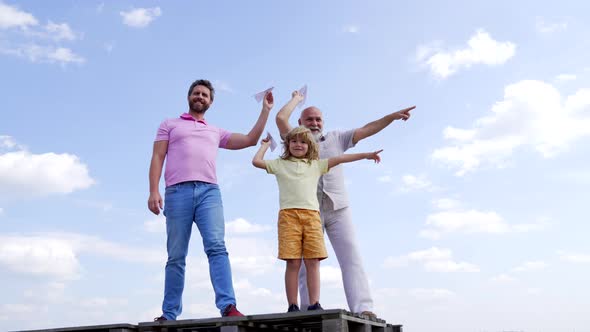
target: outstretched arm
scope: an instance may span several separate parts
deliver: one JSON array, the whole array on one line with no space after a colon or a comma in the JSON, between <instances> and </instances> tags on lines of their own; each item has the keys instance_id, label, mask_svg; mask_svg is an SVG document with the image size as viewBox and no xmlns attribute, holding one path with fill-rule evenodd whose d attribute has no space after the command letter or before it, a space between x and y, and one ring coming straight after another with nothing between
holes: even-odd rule
<instances>
[{"instance_id":1,"label":"outstretched arm","mask_svg":"<svg viewBox=\"0 0 590 332\"><path fill-rule=\"evenodd\" d=\"M157 215L159 214L161 209L163 209L163 201L159 192L159 183L168 147L168 141L155 141L153 148L153 153L150 166L149 173L149 188L150 194L148 200L148 207L151 212Z\"/></svg>"},{"instance_id":2,"label":"outstretched arm","mask_svg":"<svg viewBox=\"0 0 590 332\"><path fill-rule=\"evenodd\" d=\"M365 159L374 160L378 164L381 160L379 154L384 150L379 150L372 152L365 153L347 154L343 154L339 156L330 158L328 160L328 170L342 163L346 163L360 160Z\"/></svg>"},{"instance_id":3,"label":"outstretched arm","mask_svg":"<svg viewBox=\"0 0 590 332\"><path fill-rule=\"evenodd\" d=\"M253 127L247 135L236 133L232 133L230 137L226 146L227 149L237 150L256 145L256 143L260 137L263 131L267 121L270 111L274 104L274 100L272 92L268 92L264 97L263 106L259 118Z\"/></svg>"},{"instance_id":4,"label":"outstretched arm","mask_svg":"<svg viewBox=\"0 0 590 332\"><path fill-rule=\"evenodd\" d=\"M304 97L297 91L292 92L292 97L280 110L276 116L276 123L281 137L285 137L285 135L293 128L289 124L289 119L296 106L302 101Z\"/></svg>"},{"instance_id":5,"label":"outstretched arm","mask_svg":"<svg viewBox=\"0 0 590 332\"><path fill-rule=\"evenodd\" d=\"M353 144L357 143L361 140L377 133L386 127L390 124L395 120L401 119L406 121L411 117L410 111L414 109L417 106L412 106L396 112L391 113L379 119L369 123L362 127L355 130L353 137Z\"/></svg>"},{"instance_id":6,"label":"outstretched arm","mask_svg":"<svg viewBox=\"0 0 590 332\"><path fill-rule=\"evenodd\" d=\"M253 158L252 162L253 166L266 170L266 163L264 160L264 156L270 144L270 138L268 135L266 138L261 141L261 145L259 149Z\"/></svg>"}]
</instances>

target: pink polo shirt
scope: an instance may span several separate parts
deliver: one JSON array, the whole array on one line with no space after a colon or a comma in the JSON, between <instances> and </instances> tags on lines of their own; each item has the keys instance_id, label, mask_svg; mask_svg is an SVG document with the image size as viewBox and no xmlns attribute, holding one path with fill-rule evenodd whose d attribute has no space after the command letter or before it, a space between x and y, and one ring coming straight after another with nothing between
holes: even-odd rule
<instances>
[{"instance_id":1,"label":"pink polo shirt","mask_svg":"<svg viewBox=\"0 0 590 332\"><path fill-rule=\"evenodd\" d=\"M182 182L189 181L200 181L217 184L216 169L216 160L218 148L225 148L230 137L231 133L223 129L215 127L202 120L197 121L189 113L184 113L178 118L172 119L168 119L162 122L158 130L155 141L168 141L168 147L166 159L165 176L166 187Z\"/></svg>"}]
</instances>

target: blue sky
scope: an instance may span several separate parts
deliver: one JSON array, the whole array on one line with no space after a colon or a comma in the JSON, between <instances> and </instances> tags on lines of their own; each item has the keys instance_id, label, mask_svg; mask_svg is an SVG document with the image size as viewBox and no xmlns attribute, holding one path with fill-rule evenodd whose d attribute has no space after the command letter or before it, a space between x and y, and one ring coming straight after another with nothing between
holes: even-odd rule
<instances>
[{"instance_id":1,"label":"blue sky","mask_svg":"<svg viewBox=\"0 0 590 332\"><path fill-rule=\"evenodd\" d=\"M396 2L392 1L208 2L0 1L0 274L3 286L0 301L0 330L147 321L160 314L165 256L164 220L147 211L148 169L153 141L159 122L187 111L186 91L193 79L208 78L218 90L207 120L233 132L248 132L262 108L251 95L274 85L275 103L267 129L277 137L273 117L294 90L308 84L308 104L323 109L326 129L353 129L403 107L418 105L409 122L396 123L352 149L357 152L384 149L382 163L358 162L344 166L354 219L375 301L375 312L390 323L403 324L407 332L446 331L588 331L590 256L588 212L590 165L590 2L508 1ZM278 195L275 179L250 165L255 149L219 152L218 173L224 199L228 243L239 309L249 314L286 311L282 263L276 259L276 222ZM217 316L199 236L195 233L191 245L182 319ZM332 252L322 264L322 305L326 308L346 308L337 262Z\"/></svg>"}]
</instances>

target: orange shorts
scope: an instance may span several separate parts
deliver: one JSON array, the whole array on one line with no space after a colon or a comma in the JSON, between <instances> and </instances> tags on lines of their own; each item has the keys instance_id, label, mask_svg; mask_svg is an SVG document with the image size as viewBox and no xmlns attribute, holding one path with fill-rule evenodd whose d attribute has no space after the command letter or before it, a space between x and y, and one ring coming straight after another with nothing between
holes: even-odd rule
<instances>
[{"instance_id":1,"label":"orange shorts","mask_svg":"<svg viewBox=\"0 0 590 332\"><path fill-rule=\"evenodd\" d=\"M325 245L323 232L320 215L319 211L304 209L284 209L279 211L278 230L279 247L278 254L278 258L283 260L292 259L311 259L315 258L321 260L327 258L327 253Z\"/></svg>"}]
</instances>

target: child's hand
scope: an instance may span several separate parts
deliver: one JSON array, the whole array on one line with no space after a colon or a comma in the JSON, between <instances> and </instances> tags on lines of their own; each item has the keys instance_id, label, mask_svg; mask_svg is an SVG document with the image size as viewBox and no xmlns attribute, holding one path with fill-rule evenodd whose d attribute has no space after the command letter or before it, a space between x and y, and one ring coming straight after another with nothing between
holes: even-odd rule
<instances>
[{"instance_id":1,"label":"child's hand","mask_svg":"<svg viewBox=\"0 0 590 332\"><path fill-rule=\"evenodd\" d=\"M378 163L382 160L381 159L379 155L383 150L382 148L381 150L375 151L371 153L367 153L367 155L366 159L373 160L376 162L374 163Z\"/></svg>"},{"instance_id":2,"label":"child's hand","mask_svg":"<svg viewBox=\"0 0 590 332\"><path fill-rule=\"evenodd\" d=\"M267 134L267 137L261 140L261 144L262 146L266 146L270 145L270 138L271 140L270 134Z\"/></svg>"}]
</instances>

